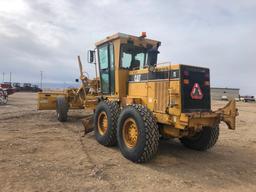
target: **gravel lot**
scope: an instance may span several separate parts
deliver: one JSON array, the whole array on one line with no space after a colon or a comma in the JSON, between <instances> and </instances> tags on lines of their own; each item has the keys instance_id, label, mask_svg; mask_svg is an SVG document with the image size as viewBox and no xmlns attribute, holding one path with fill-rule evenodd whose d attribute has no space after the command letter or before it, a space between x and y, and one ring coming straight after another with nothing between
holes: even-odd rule
<instances>
[{"instance_id":1,"label":"gravel lot","mask_svg":"<svg viewBox=\"0 0 256 192\"><path fill-rule=\"evenodd\" d=\"M83 127L81 121L84 111L72 111L68 122L62 124L56 120L55 111L36 111L36 94L30 93L16 93L10 96L8 104L0 107L0 191L85 191L174 191L191 191L195 192L226 191L238 192L256 191L256 103L238 103L239 112L240 114L237 120L237 127L235 131L229 130L222 124L219 139L215 147L206 152L198 152L184 148L177 140L161 141L157 157L147 164L135 164L123 158L117 147L109 148L103 147L95 141L93 132L81 138ZM214 102L214 109L223 106L226 102Z\"/></svg>"}]
</instances>

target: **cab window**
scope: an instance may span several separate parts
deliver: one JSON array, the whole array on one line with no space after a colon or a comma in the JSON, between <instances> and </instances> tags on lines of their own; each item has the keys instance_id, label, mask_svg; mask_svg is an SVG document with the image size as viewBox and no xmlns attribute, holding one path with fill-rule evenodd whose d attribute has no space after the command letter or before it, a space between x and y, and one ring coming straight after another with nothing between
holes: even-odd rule
<instances>
[{"instance_id":1,"label":"cab window","mask_svg":"<svg viewBox=\"0 0 256 192\"><path fill-rule=\"evenodd\" d=\"M146 64L147 51L146 48L142 47L135 46L132 44L122 44L121 47L121 58L120 67L123 68L131 70L134 70L144 68Z\"/></svg>"},{"instance_id":2,"label":"cab window","mask_svg":"<svg viewBox=\"0 0 256 192\"><path fill-rule=\"evenodd\" d=\"M99 47L98 48L99 67L101 84L101 92L104 94L114 94L115 87L114 70L114 49L113 44L112 44L108 43L110 44L105 44Z\"/></svg>"},{"instance_id":3,"label":"cab window","mask_svg":"<svg viewBox=\"0 0 256 192\"><path fill-rule=\"evenodd\" d=\"M99 48L99 59L100 69L104 69L108 68L108 47L109 46L105 45Z\"/></svg>"}]
</instances>

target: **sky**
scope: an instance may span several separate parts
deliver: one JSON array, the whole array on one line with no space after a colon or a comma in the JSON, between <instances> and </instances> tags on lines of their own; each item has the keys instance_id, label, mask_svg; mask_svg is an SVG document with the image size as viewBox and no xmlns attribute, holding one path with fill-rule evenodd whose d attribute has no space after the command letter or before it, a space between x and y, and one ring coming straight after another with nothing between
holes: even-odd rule
<instances>
[{"instance_id":1,"label":"sky","mask_svg":"<svg viewBox=\"0 0 256 192\"><path fill-rule=\"evenodd\" d=\"M211 76L211 86L240 88L240 94L256 95L256 21L256 0L250 0L165 0L160 1L150 0L128 0L99 0L95 1L79 0L0 0L0 81L2 81L2 73L5 72L5 81L9 80L9 73L12 72L12 81L38 83L40 79L40 71L43 71L43 81L56 83L73 82L79 75L79 70L76 58L80 54L85 69L93 78L94 74L94 66L86 62L87 49L93 49L95 42L115 33L120 32L139 36L142 31L146 31L148 38L162 41L158 62L166 62L188 64L210 68Z\"/></svg>"}]
</instances>

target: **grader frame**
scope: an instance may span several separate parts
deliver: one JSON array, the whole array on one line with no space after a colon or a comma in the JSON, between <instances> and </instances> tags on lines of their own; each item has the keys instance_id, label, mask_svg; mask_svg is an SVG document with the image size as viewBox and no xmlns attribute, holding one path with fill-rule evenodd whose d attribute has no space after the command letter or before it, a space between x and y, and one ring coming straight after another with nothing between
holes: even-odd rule
<instances>
[{"instance_id":1,"label":"grader frame","mask_svg":"<svg viewBox=\"0 0 256 192\"><path fill-rule=\"evenodd\" d=\"M228 126L229 129L235 129L235 119L238 114L235 101L231 101L224 107L215 111L211 111L210 96L210 84L209 69L179 64L156 64L157 60L158 48L161 43L158 41L147 39L145 33L139 37L118 33L96 43L96 51L88 51L88 61L96 64L96 75L99 71L99 76L92 80L88 79L84 74L80 57L78 57L81 85L79 89L67 89L63 92L47 92L39 93L38 106L38 110L52 109L56 109L59 120L66 121L68 109L91 109L95 113L84 122L85 127L89 127L86 132L93 130L90 124L93 123L96 138L98 142L106 146L110 146L118 143L120 149L123 155L128 159L135 162L144 162L150 160L157 151L159 135L170 138L179 138L184 145L190 148L198 150L205 150L213 146L216 142L218 138L220 121L224 121Z\"/></svg>"}]
</instances>

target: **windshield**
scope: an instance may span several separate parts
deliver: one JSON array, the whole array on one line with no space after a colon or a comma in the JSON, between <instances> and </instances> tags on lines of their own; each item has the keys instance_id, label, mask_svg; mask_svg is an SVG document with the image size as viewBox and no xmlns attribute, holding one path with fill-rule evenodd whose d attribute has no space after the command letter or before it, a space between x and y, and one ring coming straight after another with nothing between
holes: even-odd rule
<instances>
[{"instance_id":1,"label":"windshield","mask_svg":"<svg viewBox=\"0 0 256 192\"><path fill-rule=\"evenodd\" d=\"M145 67L147 62L147 55L148 57L147 49L143 47L135 46L132 44L122 44L121 47L121 67L124 68L132 70L140 69Z\"/></svg>"}]
</instances>

